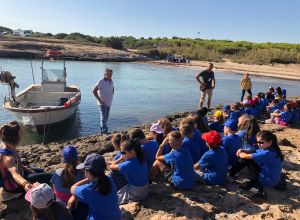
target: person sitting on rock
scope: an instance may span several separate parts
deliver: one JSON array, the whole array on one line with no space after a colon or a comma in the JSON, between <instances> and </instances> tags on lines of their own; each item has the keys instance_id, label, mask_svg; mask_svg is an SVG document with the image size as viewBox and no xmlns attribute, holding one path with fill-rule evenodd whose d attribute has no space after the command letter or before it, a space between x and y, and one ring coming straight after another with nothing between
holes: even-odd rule
<instances>
[{"instance_id":1,"label":"person sitting on rock","mask_svg":"<svg viewBox=\"0 0 300 220\"><path fill-rule=\"evenodd\" d=\"M132 140L128 138L128 139L121 142L121 152L123 157L125 161L118 164L111 164L109 168L113 171L119 171L126 178L127 184L122 187L118 192L119 205L120 204L128 203L130 201L139 201L143 200L148 196L149 192L148 170L145 156L144 151L140 144L139 140Z\"/></svg>"},{"instance_id":2,"label":"person sitting on rock","mask_svg":"<svg viewBox=\"0 0 300 220\"><path fill-rule=\"evenodd\" d=\"M209 125L210 130L213 130L219 132L223 137L224 125L223 126L224 121L223 112L221 110L217 110L216 112L215 110L213 117L214 115L214 121L211 123Z\"/></svg>"},{"instance_id":3,"label":"person sitting on rock","mask_svg":"<svg viewBox=\"0 0 300 220\"><path fill-rule=\"evenodd\" d=\"M177 131L178 129L172 126L171 121L166 118L162 118L158 120L158 125L163 129L164 133L164 137L166 137L169 133L173 131ZM165 147L164 145L163 155L164 155L170 152L172 149L168 143Z\"/></svg>"},{"instance_id":4,"label":"person sitting on rock","mask_svg":"<svg viewBox=\"0 0 300 220\"><path fill-rule=\"evenodd\" d=\"M145 135L143 131L141 129L137 128L134 129L133 129L129 132L129 136L131 140L138 140L140 144L144 151L146 159L148 171L149 172L155 160L156 153L158 149L159 146L157 142L152 140L147 140Z\"/></svg>"},{"instance_id":5,"label":"person sitting on rock","mask_svg":"<svg viewBox=\"0 0 300 220\"><path fill-rule=\"evenodd\" d=\"M157 145L161 144L164 139L164 130L160 127L159 123L155 123L151 125L149 134L147 135L147 139L150 140L156 141L159 144Z\"/></svg>"},{"instance_id":6,"label":"person sitting on rock","mask_svg":"<svg viewBox=\"0 0 300 220\"><path fill-rule=\"evenodd\" d=\"M192 117L189 116L181 121L179 127L181 134L184 137L182 147L186 147L190 150L193 160L194 163L200 159L201 157L208 149L206 145L204 140L201 138L201 134L199 130L195 129L195 125Z\"/></svg>"},{"instance_id":7,"label":"person sitting on rock","mask_svg":"<svg viewBox=\"0 0 300 220\"><path fill-rule=\"evenodd\" d=\"M111 178L105 175L105 171L107 167L105 160L103 156L95 153L93 153L86 156L84 163L77 165L78 170L84 169L86 179L84 179L74 184L71 188L72 197L69 200L67 205L69 209L76 205L77 201L84 203L89 206L89 220L101 219L120 220L121 218L121 212L119 208L116 186Z\"/></svg>"},{"instance_id":8,"label":"person sitting on rock","mask_svg":"<svg viewBox=\"0 0 300 220\"><path fill-rule=\"evenodd\" d=\"M184 190L193 188L195 181L195 173L193 167L193 159L189 149L182 146L182 136L180 132L176 131L172 131L164 140L162 144L160 145L156 155L156 159L150 172L150 179L151 181L155 180L156 176L157 176L158 172L162 172L163 176L168 182L171 186L173 188L177 190ZM169 143L172 149L172 151L166 155L162 155L163 150L167 143Z\"/></svg>"},{"instance_id":9,"label":"person sitting on rock","mask_svg":"<svg viewBox=\"0 0 300 220\"><path fill-rule=\"evenodd\" d=\"M48 220L60 219L65 220L71 220L73 219L69 211L64 204L55 200L55 196L52 189L49 185L44 183L45 184L34 183L33 188L26 193L25 198L29 203L30 201L30 207L32 214L33 218L31 219L36 220L41 220L39 219Z\"/></svg>"},{"instance_id":10,"label":"person sitting on rock","mask_svg":"<svg viewBox=\"0 0 300 220\"><path fill-rule=\"evenodd\" d=\"M288 104L284 105L283 111L278 110L280 109L273 111L275 112L271 113L271 118L265 121L267 123L280 124L285 126L291 123L292 116L291 105L289 102Z\"/></svg>"},{"instance_id":11,"label":"person sitting on rock","mask_svg":"<svg viewBox=\"0 0 300 220\"><path fill-rule=\"evenodd\" d=\"M4 191L12 193L21 193L29 191L32 187L32 183L38 182L50 184L50 180L53 174L46 173L42 170L37 168L28 168L24 166L21 162L21 158L17 152L17 148L23 136L23 132L18 122L14 121L3 125L0 129L0 139L3 143L1 144L0 153L0 160L1 182L1 187L3 187Z\"/></svg>"},{"instance_id":12,"label":"person sitting on rock","mask_svg":"<svg viewBox=\"0 0 300 220\"><path fill-rule=\"evenodd\" d=\"M124 161L124 158L122 157L121 150L121 145L122 139L127 139L127 137L123 136L120 134L114 134L111 140L113 147L117 153L114 157L112 162L110 163L113 164L118 164ZM126 178L124 177L125 176L118 171L111 170L110 175L114 181L116 185L117 191L121 189L123 186L127 184Z\"/></svg>"},{"instance_id":13,"label":"person sitting on rock","mask_svg":"<svg viewBox=\"0 0 300 220\"><path fill-rule=\"evenodd\" d=\"M260 148L254 152L250 153L243 152L242 150L238 150L237 155L240 159L240 163L242 168L247 166L252 173L255 177L251 180L247 182L245 186L241 186L240 188L245 190L249 190L252 188L258 188L258 193L253 195L255 197L266 198L266 193L263 187L275 187L279 185L281 181L281 176L283 161L283 155L278 144L276 135L269 131L262 131L257 134L257 142Z\"/></svg>"},{"instance_id":14,"label":"person sitting on rock","mask_svg":"<svg viewBox=\"0 0 300 220\"><path fill-rule=\"evenodd\" d=\"M199 130L201 133L205 133L209 131L210 131L210 129L208 125L208 120L206 115L205 110L201 110L204 108L207 109L205 108L207 107L203 107L202 109L197 110L193 116L194 118L195 128ZM205 116L201 116L204 115L205 112Z\"/></svg>"},{"instance_id":15,"label":"person sitting on rock","mask_svg":"<svg viewBox=\"0 0 300 220\"><path fill-rule=\"evenodd\" d=\"M224 124L224 136L222 139L222 145L226 152L228 157L228 166L234 166L237 162L238 158L236 155L237 150L241 148L242 146L242 141L241 137L236 134L238 127L237 122L233 120L227 120Z\"/></svg>"},{"instance_id":16,"label":"person sitting on rock","mask_svg":"<svg viewBox=\"0 0 300 220\"><path fill-rule=\"evenodd\" d=\"M252 116L247 115L243 115L239 118L238 125L238 131L237 135L241 137L242 141L242 146L241 151L249 153L255 152L258 148L258 146L256 142L256 136L260 129L256 119ZM241 170L241 164L240 166L239 161L237 161L237 163L230 169L228 174L230 179L235 177L234 176Z\"/></svg>"},{"instance_id":17,"label":"person sitting on rock","mask_svg":"<svg viewBox=\"0 0 300 220\"><path fill-rule=\"evenodd\" d=\"M84 179L84 175L82 171L76 169L78 161L77 149L73 146L66 146L63 150L63 163L62 168L57 169L54 173L51 179L51 182L53 186L54 192L58 201L61 201L66 204L72 195L70 191L71 186L80 180ZM72 210L72 215L74 219L86 219L88 215L88 207L82 203L78 203L77 207Z\"/></svg>"},{"instance_id":18,"label":"person sitting on rock","mask_svg":"<svg viewBox=\"0 0 300 220\"><path fill-rule=\"evenodd\" d=\"M211 185L219 185L224 184L226 177L227 170L228 164L228 158L225 150L221 145L222 139L220 135L217 131L210 131L210 132L202 134L202 138L206 141L207 146L209 147L209 151L206 152L198 162L194 164L194 168L197 174L197 181L204 184Z\"/></svg>"}]
</instances>

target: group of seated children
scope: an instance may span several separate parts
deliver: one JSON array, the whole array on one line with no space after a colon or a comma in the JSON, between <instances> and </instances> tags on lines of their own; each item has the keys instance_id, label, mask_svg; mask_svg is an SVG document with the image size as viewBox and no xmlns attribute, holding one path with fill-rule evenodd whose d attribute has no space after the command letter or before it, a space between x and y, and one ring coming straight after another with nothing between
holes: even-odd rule
<instances>
[{"instance_id":1,"label":"group of seated children","mask_svg":"<svg viewBox=\"0 0 300 220\"><path fill-rule=\"evenodd\" d=\"M265 93L259 92L256 97L247 96L244 101L229 105L224 105L223 109L217 109L214 113L214 118L213 122L209 123L210 129L218 131L223 136L224 122L229 119L237 121L240 116L245 114L247 115L251 115L257 118L267 118L264 123L270 123L279 124L285 126L300 121L300 109L299 102L292 100L286 100L286 90L282 91L280 87L275 90L272 86L269 92Z\"/></svg>"},{"instance_id":2,"label":"group of seated children","mask_svg":"<svg viewBox=\"0 0 300 220\"><path fill-rule=\"evenodd\" d=\"M176 190L185 190L192 189L196 182L208 185L218 185L235 181L239 172L246 167L250 168L249 181L241 187L244 191L253 188L258 188L258 192L252 196L263 198L267 197L263 187L283 188L284 183L281 173L282 169L283 157L275 135L268 131L261 131L255 117L265 112L270 112L272 121L284 121L288 116L283 112L299 111L298 106L286 100L283 95L279 98L272 94L265 95L261 93L256 97L252 98L249 97L241 103L225 106L220 110L214 111L214 121L209 124L207 118L207 109L201 109L181 120L178 129L173 127L169 120L164 118L152 125L147 136L140 128L135 128L124 134L114 134L111 141L116 153L112 161L106 162L104 157L94 153L87 155L83 163L78 165L78 157L76 148L72 146L66 146L62 153L62 166L52 174L46 173L41 169L26 167L21 163L21 159L17 152L17 147L22 137L22 130L17 122L13 122L3 125L0 129L0 138L2 142L0 150L1 186L5 192L16 195L26 193L25 199L30 202L34 219L121 219L119 205L133 201L142 201L148 196L150 184L163 178ZM275 104L282 107L274 108ZM107 176L107 169L111 170Z\"/></svg>"}]
</instances>

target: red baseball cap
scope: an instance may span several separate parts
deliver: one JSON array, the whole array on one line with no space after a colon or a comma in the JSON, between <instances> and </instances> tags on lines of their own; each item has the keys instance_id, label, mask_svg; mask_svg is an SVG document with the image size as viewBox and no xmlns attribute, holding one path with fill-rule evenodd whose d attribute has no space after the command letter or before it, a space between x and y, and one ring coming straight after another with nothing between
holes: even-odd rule
<instances>
[{"instance_id":1,"label":"red baseball cap","mask_svg":"<svg viewBox=\"0 0 300 220\"><path fill-rule=\"evenodd\" d=\"M220 135L217 131L211 131L206 133L205 133L201 136L203 140L205 140L210 147L216 147L221 143L222 139Z\"/></svg>"}]
</instances>

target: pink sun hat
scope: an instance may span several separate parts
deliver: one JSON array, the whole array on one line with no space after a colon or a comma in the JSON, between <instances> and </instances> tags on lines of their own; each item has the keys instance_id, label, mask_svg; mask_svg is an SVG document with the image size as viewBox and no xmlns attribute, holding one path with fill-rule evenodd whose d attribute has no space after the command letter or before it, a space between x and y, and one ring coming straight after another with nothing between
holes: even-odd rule
<instances>
[{"instance_id":1,"label":"pink sun hat","mask_svg":"<svg viewBox=\"0 0 300 220\"><path fill-rule=\"evenodd\" d=\"M31 205L35 207L35 208L42 209L46 208L52 204L55 200L55 198L53 190L48 184L42 183L44 184L40 184L33 188L28 191L25 195L25 200L26 200L31 203Z\"/></svg>"},{"instance_id":2,"label":"pink sun hat","mask_svg":"<svg viewBox=\"0 0 300 220\"><path fill-rule=\"evenodd\" d=\"M151 132L154 132L159 134L163 134L164 132L164 130L160 127L158 123L155 123L154 125L153 123L150 129Z\"/></svg>"}]
</instances>

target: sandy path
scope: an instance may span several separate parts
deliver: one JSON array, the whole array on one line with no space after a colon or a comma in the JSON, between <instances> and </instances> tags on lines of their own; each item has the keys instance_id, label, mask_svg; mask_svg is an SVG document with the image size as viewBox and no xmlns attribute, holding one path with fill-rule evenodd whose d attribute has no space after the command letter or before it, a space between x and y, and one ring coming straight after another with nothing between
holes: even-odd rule
<instances>
[{"instance_id":1,"label":"sandy path","mask_svg":"<svg viewBox=\"0 0 300 220\"><path fill-rule=\"evenodd\" d=\"M248 72L253 75L260 76L279 78L283 79L296 80L300 80L300 64L290 64L286 65L282 64L266 65L254 65L234 63L229 60L225 60L221 63L214 63L215 68L222 71L238 73L243 74L244 72ZM167 63L163 60L157 61L148 61L143 63L159 65L178 67L194 68L198 68L202 69L207 67L208 63L207 61L193 61L189 64Z\"/></svg>"}]
</instances>

